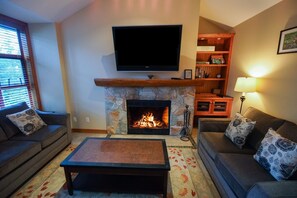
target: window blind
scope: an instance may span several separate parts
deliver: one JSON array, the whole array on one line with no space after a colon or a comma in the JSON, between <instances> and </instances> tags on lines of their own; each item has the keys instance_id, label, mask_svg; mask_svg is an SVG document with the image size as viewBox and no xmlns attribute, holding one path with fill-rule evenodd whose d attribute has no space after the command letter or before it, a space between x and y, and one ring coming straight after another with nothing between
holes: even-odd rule
<instances>
[{"instance_id":1,"label":"window blind","mask_svg":"<svg viewBox=\"0 0 297 198\"><path fill-rule=\"evenodd\" d=\"M0 20L0 108L6 107L20 102L25 102L31 107L38 107L38 103L36 99L36 92L34 89L34 77L31 64L26 32L23 28L13 27L5 25Z\"/></svg>"}]
</instances>

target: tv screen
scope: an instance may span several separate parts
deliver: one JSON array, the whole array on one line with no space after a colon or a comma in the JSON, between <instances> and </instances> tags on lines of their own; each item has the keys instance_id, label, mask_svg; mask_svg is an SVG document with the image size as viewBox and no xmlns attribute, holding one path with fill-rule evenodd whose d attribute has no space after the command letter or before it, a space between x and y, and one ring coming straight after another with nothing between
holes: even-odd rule
<instances>
[{"instance_id":1,"label":"tv screen","mask_svg":"<svg viewBox=\"0 0 297 198\"><path fill-rule=\"evenodd\" d=\"M155 25L153 26L120 26L112 27L114 45L116 65L118 71L179 71L180 49L181 45L182 25Z\"/></svg>"}]
</instances>

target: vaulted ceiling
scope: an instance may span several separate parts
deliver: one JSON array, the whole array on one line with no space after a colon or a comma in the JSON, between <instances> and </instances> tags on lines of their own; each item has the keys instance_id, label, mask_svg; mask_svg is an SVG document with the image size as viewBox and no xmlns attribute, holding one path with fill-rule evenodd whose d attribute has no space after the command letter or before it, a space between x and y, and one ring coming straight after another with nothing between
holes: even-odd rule
<instances>
[{"instance_id":1,"label":"vaulted ceiling","mask_svg":"<svg viewBox=\"0 0 297 198\"><path fill-rule=\"evenodd\" d=\"M239 24L258 14L283 0L201 0L200 7L200 16L225 25L232 27L234 27Z\"/></svg>"},{"instance_id":2,"label":"vaulted ceiling","mask_svg":"<svg viewBox=\"0 0 297 198\"><path fill-rule=\"evenodd\" d=\"M0 0L0 13L20 20L29 23L41 23L56 22L60 22L87 6L95 0Z\"/></svg>"},{"instance_id":3,"label":"vaulted ceiling","mask_svg":"<svg viewBox=\"0 0 297 198\"><path fill-rule=\"evenodd\" d=\"M29 23L37 23L60 22L92 3L92 2L100 0L0 0L0 13ZM254 16L283 0L200 0L201 3L200 8L200 16L228 26L233 27ZM140 0L131 0L136 2ZM143 0L147 2L152 0Z\"/></svg>"}]
</instances>

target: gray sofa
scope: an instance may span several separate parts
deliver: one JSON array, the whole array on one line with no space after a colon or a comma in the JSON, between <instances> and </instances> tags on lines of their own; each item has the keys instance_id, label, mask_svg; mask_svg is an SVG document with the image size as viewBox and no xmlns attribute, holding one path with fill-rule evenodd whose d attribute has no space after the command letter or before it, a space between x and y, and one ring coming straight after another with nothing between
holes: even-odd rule
<instances>
[{"instance_id":1,"label":"gray sofa","mask_svg":"<svg viewBox=\"0 0 297 198\"><path fill-rule=\"evenodd\" d=\"M249 107L243 115L248 118L257 122L252 132L248 137L243 149L240 149L231 142L224 134L227 127L231 120L226 118L199 118L198 125L198 152L201 158L213 180L221 196L227 198L237 197L241 198L246 197L259 197L263 198L270 197L297 197L297 172L287 181L277 181L272 177L268 171L261 167L253 157L261 143L262 140L270 127L283 136L297 143L297 125L288 121L274 117L252 107Z\"/></svg>"},{"instance_id":2,"label":"gray sofa","mask_svg":"<svg viewBox=\"0 0 297 198\"><path fill-rule=\"evenodd\" d=\"M27 104L24 102L19 104L4 108L0 110L0 197L7 197L15 191L27 180L31 177L55 156L67 146L71 143L71 132L69 114L61 114L50 112L37 111L38 114L47 125L43 127L34 133L28 136L24 135L5 115L22 111L28 108Z\"/></svg>"}]
</instances>

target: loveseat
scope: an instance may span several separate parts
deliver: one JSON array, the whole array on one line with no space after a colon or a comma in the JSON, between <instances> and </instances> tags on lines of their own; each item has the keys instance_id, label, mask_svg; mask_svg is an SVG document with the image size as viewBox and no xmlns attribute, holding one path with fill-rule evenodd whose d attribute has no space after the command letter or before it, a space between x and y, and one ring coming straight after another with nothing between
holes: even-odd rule
<instances>
[{"instance_id":1,"label":"loveseat","mask_svg":"<svg viewBox=\"0 0 297 198\"><path fill-rule=\"evenodd\" d=\"M46 112L36 110L37 114L46 124L46 125L30 135L26 135L19 130L5 115L16 113L28 109L28 105L24 102L7 107L0 110L0 197L7 197L15 191L27 180L31 177L71 142L71 136L69 114L60 113Z\"/></svg>"},{"instance_id":2,"label":"loveseat","mask_svg":"<svg viewBox=\"0 0 297 198\"><path fill-rule=\"evenodd\" d=\"M297 142L297 125L293 123L267 114L253 107L249 107L242 116L256 122L252 131L247 137L244 145L241 149L232 142L230 138L226 137L225 132L231 120L227 118L199 118L198 123L198 153L214 182L221 196L227 198L237 197L241 198L246 197L259 197L263 198L270 197L297 197L297 174L296 172L287 180L278 181L254 159L254 155L260 147L261 143L269 128L273 129L282 136L294 142Z\"/></svg>"}]
</instances>

